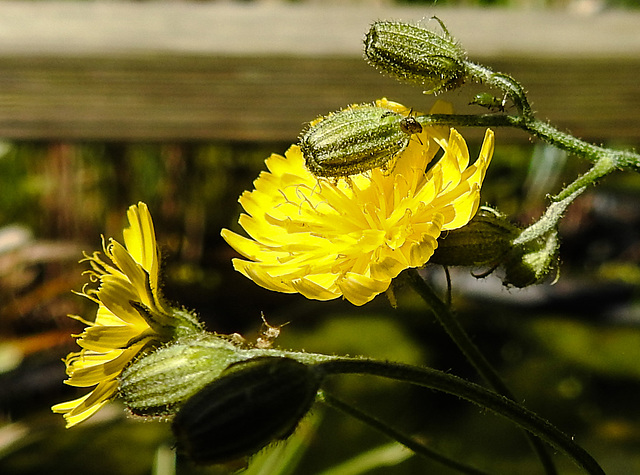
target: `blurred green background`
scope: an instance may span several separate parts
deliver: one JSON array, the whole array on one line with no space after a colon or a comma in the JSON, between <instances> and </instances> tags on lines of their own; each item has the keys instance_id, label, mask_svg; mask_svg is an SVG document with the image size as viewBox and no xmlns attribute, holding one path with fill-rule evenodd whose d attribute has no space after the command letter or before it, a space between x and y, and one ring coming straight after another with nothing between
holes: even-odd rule
<instances>
[{"instance_id":1,"label":"blurred green background","mask_svg":"<svg viewBox=\"0 0 640 475\"><path fill-rule=\"evenodd\" d=\"M80 253L100 249L102 235L120 240L127 207L141 199L149 205L163 254L164 291L168 299L198 311L210 330L256 337L261 328L261 311L272 326L287 323L276 345L289 349L367 356L435 367L477 381L475 374L411 289L397 288L398 308L393 309L383 294L360 309L341 301L313 302L296 295L282 295L263 290L231 269L232 250L219 237L223 226L237 231L238 197L264 168L264 159L272 153L284 153L294 138L287 142L220 141L212 144L197 140L141 143L125 141L86 142L54 140L0 142L0 474L170 474L173 461L170 426L162 421L142 424L126 417L118 403L111 404L88 422L66 431L61 417L50 412L51 405L83 394L62 384L65 369L60 359L77 348L71 336L83 328L66 314L92 316L96 309L89 301L71 293L86 283ZM613 475L640 473L640 196L640 175L629 172L613 175L578 199L569 209L561 227L561 269L558 282L524 290L504 289L495 275L477 281L468 269L453 269L454 305L465 327L524 404L575 437ZM510 423L451 397L374 378L350 376L332 379L331 390L452 456L494 474L537 474L542 472L523 437ZM284 474L283 463L295 474L448 474L454 472L387 446L388 440L358 422L319 405L291 441L257 455L247 473ZM537 143L498 143L481 198L525 225L543 212L547 195L588 168L584 162ZM455 6L487 5L565 8L569 0L441 1L436 4ZM179 458L177 474L226 473L228 468L198 468ZM582 472L560 455L557 459L562 475ZM435 267L426 270L435 285L444 288L443 270ZM637 7L637 1L600 1L603 7ZM603 144L639 149L639 140ZM471 156L477 156L480 143L470 140ZM338 465L362 454L352 465Z\"/></svg>"}]
</instances>

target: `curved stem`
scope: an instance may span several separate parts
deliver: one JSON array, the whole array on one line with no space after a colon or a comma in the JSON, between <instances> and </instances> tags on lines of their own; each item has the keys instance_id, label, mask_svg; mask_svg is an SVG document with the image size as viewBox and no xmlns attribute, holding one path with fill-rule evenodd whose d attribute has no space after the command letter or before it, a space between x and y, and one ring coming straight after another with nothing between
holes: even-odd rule
<instances>
[{"instance_id":1,"label":"curved stem","mask_svg":"<svg viewBox=\"0 0 640 475\"><path fill-rule=\"evenodd\" d=\"M512 240L512 246L520 246L538 239L542 238L557 229L558 223L569 205L584 191L585 187L583 186L574 190L573 186L569 185L562 193L555 198L561 197L562 199L552 202L547 208L544 213L539 219L522 231L519 236ZM565 191L570 188L573 192L567 196ZM577 179L574 183L578 182L581 179Z\"/></svg>"},{"instance_id":2,"label":"curved stem","mask_svg":"<svg viewBox=\"0 0 640 475\"><path fill-rule=\"evenodd\" d=\"M433 291L415 269L410 269L406 272L413 287L432 310L436 318L467 359L481 376L495 391L511 400L515 400L514 396L484 355L472 341L449 308ZM537 455L547 474L552 475L557 473L553 462L544 445L537 438L527 434L530 444Z\"/></svg>"},{"instance_id":3,"label":"curved stem","mask_svg":"<svg viewBox=\"0 0 640 475\"><path fill-rule=\"evenodd\" d=\"M614 171L617 167L615 162L609 154L603 156L585 173L568 185L559 193L551 198L553 202L559 202L575 193L583 191L587 186L595 183L596 181Z\"/></svg>"},{"instance_id":4,"label":"curved stem","mask_svg":"<svg viewBox=\"0 0 640 475\"><path fill-rule=\"evenodd\" d=\"M418 455L436 462L465 474L472 475L488 475L485 472L452 459L422 444L413 438L408 436L376 418L330 394L323 390L319 394L320 401L326 405L357 419L408 448Z\"/></svg>"},{"instance_id":5,"label":"curved stem","mask_svg":"<svg viewBox=\"0 0 640 475\"><path fill-rule=\"evenodd\" d=\"M510 118L516 116L510 116L502 114L429 114L414 117L423 126L449 126L488 127L503 127L516 126Z\"/></svg>"},{"instance_id":6,"label":"curved stem","mask_svg":"<svg viewBox=\"0 0 640 475\"><path fill-rule=\"evenodd\" d=\"M520 113L525 117L529 118L533 118L533 114L525 93L521 85L510 76L502 73L496 73L489 69L481 65L469 62L465 62L468 75L474 80L502 90L511 100Z\"/></svg>"},{"instance_id":7,"label":"curved stem","mask_svg":"<svg viewBox=\"0 0 640 475\"><path fill-rule=\"evenodd\" d=\"M406 271L412 286L432 310L438 321L442 326L467 359L481 376L491 387L499 393L514 400L513 395L489 362L472 341L453 314L450 309L433 291L420 275L416 269L410 269Z\"/></svg>"},{"instance_id":8,"label":"curved stem","mask_svg":"<svg viewBox=\"0 0 640 475\"><path fill-rule=\"evenodd\" d=\"M547 421L512 400L497 394L481 386L474 384L452 375L429 368L423 368L401 364L364 359L335 357L334 359L315 365L316 368L326 375L343 374L364 374L378 376L414 384L454 395L485 408L505 417L524 429L534 434L571 458L590 475L605 475L604 471L594 459L568 436Z\"/></svg>"}]
</instances>

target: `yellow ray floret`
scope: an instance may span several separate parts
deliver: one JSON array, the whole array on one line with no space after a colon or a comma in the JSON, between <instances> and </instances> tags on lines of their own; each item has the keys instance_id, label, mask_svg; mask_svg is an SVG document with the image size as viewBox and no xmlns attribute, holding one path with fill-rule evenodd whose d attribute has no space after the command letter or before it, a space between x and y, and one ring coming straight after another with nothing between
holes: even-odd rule
<instances>
[{"instance_id":1,"label":"yellow ray floret","mask_svg":"<svg viewBox=\"0 0 640 475\"><path fill-rule=\"evenodd\" d=\"M197 328L197 323L184 321L187 312L179 312L179 318L175 316L176 312L165 304L161 298L159 286L159 256L152 219L146 205L142 202L128 209L129 226L124 231L125 246L112 239L104 246L104 260L99 251L85 258L91 268L88 273L93 281L99 284L97 289L85 287L82 294L98 304L95 320L91 322L75 317L88 325L76 339L81 351L69 354L65 361L68 378L64 383L78 387L94 387L87 395L52 407L53 412L62 413L69 427L86 420L116 395L118 384L117 379L122 371L147 344L167 338L164 329L174 326L180 328L191 325Z\"/></svg>"},{"instance_id":2,"label":"yellow ray floret","mask_svg":"<svg viewBox=\"0 0 640 475\"><path fill-rule=\"evenodd\" d=\"M245 259L233 259L234 268L266 289L288 293L299 293L311 299L326 300L343 297L356 305L363 305L388 288L391 282L403 269L425 266L438 244L437 240L442 232L464 226L476 213L479 203L481 186L493 153L495 135L487 129L478 159L470 166L468 149L462 136L454 129L444 132L442 128L425 127L399 156L392 171L376 169L342 180L317 178L305 168L304 159L298 145L291 146L284 157L273 153L266 161L268 172L264 172L254 181L254 191L243 193L239 201L245 211L238 221L249 237L244 237L224 228L221 235ZM395 103L378 101L391 109L409 114L409 110ZM440 149L444 155L437 158Z\"/></svg>"}]
</instances>

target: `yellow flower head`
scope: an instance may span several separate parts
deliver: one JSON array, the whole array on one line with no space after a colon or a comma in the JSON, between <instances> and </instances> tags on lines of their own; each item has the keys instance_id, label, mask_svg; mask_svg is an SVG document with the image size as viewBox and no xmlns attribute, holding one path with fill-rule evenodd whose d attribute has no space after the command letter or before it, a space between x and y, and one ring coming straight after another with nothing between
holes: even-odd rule
<instances>
[{"instance_id":1,"label":"yellow flower head","mask_svg":"<svg viewBox=\"0 0 640 475\"><path fill-rule=\"evenodd\" d=\"M262 172L254 182L255 190L241 194L239 201L247 213L240 216L239 223L251 238L246 238L225 229L221 231L223 238L246 259L233 259L234 268L266 289L288 293L299 293L310 299L327 300L342 296L355 305L363 305L388 288L392 279L405 269L424 266L438 245L437 240L442 232L465 226L477 211L481 185L493 153L494 139L492 130L487 130L479 158L470 166L466 142L454 128L447 133L440 128L424 127L398 157L392 172L377 168L344 180L317 178L306 169L300 148L294 144L283 156L273 154L265 161L270 172ZM407 115L408 108L381 99L377 104ZM444 152L439 159L434 160L440 149Z\"/></svg>"},{"instance_id":2,"label":"yellow flower head","mask_svg":"<svg viewBox=\"0 0 640 475\"><path fill-rule=\"evenodd\" d=\"M152 219L145 203L140 202L128 209L129 227L123 231L125 246L112 239L104 246L104 253L111 262L102 259L99 252L85 258L92 268L88 272L92 281L100 283L97 289L84 288L82 294L99 304L94 322L89 322L77 316L71 317L82 321L88 326L77 338L81 351L69 354L65 360L68 378L64 383L79 387L94 387L90 393L77 399L52 406L53 412L62 413L69 427L85 420L95 413L117 393L119 374L146 345L168 339L171 335L187 333L201 327L196 318L184 311L171 308L161 298L159 287L159 258Z\"/></svg>"}]
</instances>

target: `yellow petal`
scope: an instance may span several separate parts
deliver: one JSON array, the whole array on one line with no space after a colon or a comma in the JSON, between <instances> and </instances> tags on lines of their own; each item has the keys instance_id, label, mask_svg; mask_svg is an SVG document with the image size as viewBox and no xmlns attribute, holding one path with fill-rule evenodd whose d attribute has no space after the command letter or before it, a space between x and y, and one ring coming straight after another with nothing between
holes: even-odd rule
<instances>
[{"instance_id":1,"label":"yellow petal","mask_svg":"<svg viewBox=\"0 0 640 475\"><path fill-rule=\"evenodd\" d=\"M51 410L55 413L62 413L67 423L65 427L69 428L89 418L103 407L115 394L117 390L117 381L109 381L98 385L91 393L74 400L52 406Z\"/></svg>"},{"instance_id":2,"label":"yellow petal","mask_svg":"<svg viewBox=\"0 0 640 475\"><path fill-rule=\"evenodd\" d=\"M123 230L123 235L126 247L132 258L151 274L157 274L157 250L153 223L147 205L140 201L137 206L135 205L130 207L127 214L130 226Z\"/></svg>"},{"instance_id":3,"label":"yellow petal","mask_svg":"<svg viewBox=\"0 0 640 475\"><path fill-rule=\"evenodd\" d=\"M74 317L86 323L87 327L78 340L81 351L69 354L65 360L68 379L65 384L78 387L95 387L90 393L78 399L53 406L54 412L64 413L68 428L86 419L99 410L116 392L120 373L151 340L158 342L164 339L151 328L146 318L163 320L158 324L164 327L170 326L172 315L160 295L158 276L158 255L153 224L147 207L143 202L128 209L129 226L123 231L125 246L112 239L106 247L103 243L104 253L108 259L103 259L98 251L84 258L92 266L88 273L94 282L98 282L100 287L84 289L81 293L99 305L93 323L79 317ZM142 316L133 306L132 302L140 303L149 308L149 315ZM174 317L176 321L175 328L183 324L184 320Z\"/></svg>"},{"instance_id":4,"label":"yellow petal","mask_svg":"<svg viewBox=\"0 0 640 475\"><path fill-rule=\"evenodd\" d=\"M340 296L339 292L330 290L334 285L322 285L307 278L293 280L291 283L292 290L301 294L309 299L324 301L334 299ZM327 280L335 281L335 276L326 275L323 277L329 277ZM315 280L322 280L318 278L323 276L314 275Z\"/></svg>"},{"instance_id":5,"label":"yellow petal","mask_svg":"<svg viewBox=\"0 0 640 475\"><path fill-rule=\"evenodd\" d=\"M423 127L423 132L410 140L406 149L395 158L395 168L388 170L376 169L344 179L316 179L306 170L300 148L292 145L283 156L273 155L266 160L269 171L261 173L254 183L255 190L243 193L239 200L245 211L238 220L249 237L243 237L225 229L222 237L245 258L233 260L234 268L264 288L285 293L297 292L311 299L325 300L342 296L356 305L362 305L387 289L391 281L405 268L424 266L434 252L441 231L465 225L476 212L479 201L479 190L493 151L493 134L488 130L479 158L470 166L468 149L462 136L455 129ZM382 98L377 105L407 115L412 112L400 104ZM451 113L450 108L439 103L433 107L432 113ZM445 154L431 167L440 147Z\"/></svg>"},{"instance_id":6,"label":"yellow petal","mask_svg":"<svg viewBox=\"0 0 640 475\"><path fill-rule=\"evenodd\" d=\"M377 280L360 274L348 273L339 281L338 285L345 299L355 305L360 306L372 300L377 295L387 290L392 279L382 280Z\"/></svg>"}]
</instances>

